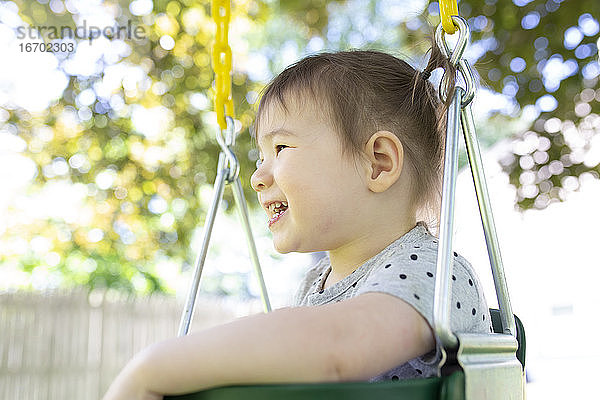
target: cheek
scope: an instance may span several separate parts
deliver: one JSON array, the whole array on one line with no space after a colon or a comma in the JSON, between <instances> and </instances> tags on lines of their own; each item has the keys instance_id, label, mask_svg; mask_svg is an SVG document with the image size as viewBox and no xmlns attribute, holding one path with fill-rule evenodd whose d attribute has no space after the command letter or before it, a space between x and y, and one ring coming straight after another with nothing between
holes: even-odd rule
<instances>
[{"instance_id":1,"label":"cheek","mask_svg":"<svg viewBox=\"0 0 600 400\"><path fill-rule=\"evenodd\" d=\"M298 196L299 194L312 192L314 189L315 180L319 178L315 176L314 166L308 165L304 162L299 162L299 160L291 154L288 155L275 166L273 172L274 180L285 196ZM290 198L289 200L295 200Z\"/></svg>"},{"instance_id":2,"label":"cheek","mask_svg":"<svg viewBox=\"0 0 600 400\"><path fill-rule=\"evenodd\" d=\"M316 231L320 232L321 234L326 235L330 233L331 231L335 231L336 225L336 220L339 224L339 220L334 213L329 212L325 212L320 215Z\"/></svg>"},{"instance_id":3,"label":"cheek","mask_svg":"<svg viewBox=\"0 0 600 400\"><path fill-rule=\"evenodd\" d=\"M346 218L347 208L353 205L347 203L355 197L351 195L357 190L355 179L350 176L349 167L330 160L317 157L311 157L311 163L293 156L297 154L289 154L273 169L273 175L277 185L283 194L294 208L293 216L300 219L311 218L315 219L312 223L326 229L332 228L336 222Z\"/></svg>"}]
</instances>

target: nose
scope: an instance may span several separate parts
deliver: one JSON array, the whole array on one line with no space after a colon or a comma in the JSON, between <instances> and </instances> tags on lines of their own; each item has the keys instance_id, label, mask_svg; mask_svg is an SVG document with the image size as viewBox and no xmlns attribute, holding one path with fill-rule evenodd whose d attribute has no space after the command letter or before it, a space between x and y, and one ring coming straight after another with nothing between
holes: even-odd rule
<instances>
[{"instance_id":1,"label":"nose","mask_svg":"<svg viewBox=\"0 0 600 400\"><path fill-rule=\"evenodd\" d=\"M266 167L265 162L263 162L252 175L250 180L251 186L257 193L272 185L273 180L272 175Z\"/></svg>"}]
</instances>

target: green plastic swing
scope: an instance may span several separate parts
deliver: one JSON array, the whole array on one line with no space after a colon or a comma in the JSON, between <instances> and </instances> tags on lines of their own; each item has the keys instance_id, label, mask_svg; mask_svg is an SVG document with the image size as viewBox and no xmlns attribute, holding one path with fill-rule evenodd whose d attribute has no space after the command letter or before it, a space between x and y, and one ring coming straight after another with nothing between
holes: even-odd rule
<instances>
[{"instance_id":1,"label":"green plastic swing","mask_svg":"<svg viewBox=\"0 0 600 400\"><path fill-rule=\"evenodd\" d=\"M352 400L364 400L368 399L387 400L431 400L435 399L444 400L465 400L465 373L461 370L456 370L459 366L455 365L448 365L449 369L455 371L441 377L372 383L363 382L299 384L255 385L245 385L221 387L190 394L170 397L165 397L165 400L273 400L333 400L337 399ZM523 370L525 365L525 333L521 321L516 317L518 348L517 357ZM494 330L497 334L502 332L500 311L494 308L490 310ZM479 400L492 397L477 397ZM502 392L507 387L499 388Z\"/></svg>"},{"instance_id":2,"label":"green plastic swing","mask_svg":"<svg viewBox=\"0 0 600 400\"><path fill-rule=\"evenodd\" d=\"M470 105L475 93L473 74L468 63L462 56L468 42L470 33L465 20L456 15L443 15L449 10L457 13L456 1L440 0L443 23L436 30L436 43L463 76L466 88L456 87L448 111L439 241L434 306L434 332L443 345L444 363L439 377L371 383L367 382L240 385L219 387L185 395L165 396L165 400L321 400L373 400L434 400L525 399L525 333L522 323L512 312L486 183ZM461 128L463 133L476 193L498 300L499 309L490 309L494 333L478 334L452 332L449 327L452 255L452 238L454 214L454 199L458 160L458 139ZM265 313L271 310L249 222L247 209L239 177L239 165L232 149L235 141L232 117L226 116L226 139L220 129L216 138L221 147L213 200L204 229L204 238L201 252L196 262L196 269L179 330L179 336L187 334L192 317L200 278L217 209L221 201L225 184L232 183L237 207L245 229L251 256L259 282ZM449 49L444 37L448 21L459 31L459 38L453 50ZM224 104L217 102L222 113Z\"/></svg>"}]
</instances>

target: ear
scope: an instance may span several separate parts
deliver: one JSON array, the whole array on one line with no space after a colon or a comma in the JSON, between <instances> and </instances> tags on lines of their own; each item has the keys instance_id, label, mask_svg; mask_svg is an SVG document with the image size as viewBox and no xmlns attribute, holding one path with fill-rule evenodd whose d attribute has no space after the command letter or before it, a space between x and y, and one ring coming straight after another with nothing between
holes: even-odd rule
<instances>
[{"instance_id":1,"label":"ear","mask_svg":"<svg viewBox=\"0 0 600 400\"><path fill-rule=\"evenodd\" d=\"M372 135L366 144L364 149L367 157L366 174L368 188L372 191L378 193L383 192L392 186L399 178L402 172L404 158L403 147L402 143L396 135L388 131L378 131Z\"/></svg>"}]
</instances>

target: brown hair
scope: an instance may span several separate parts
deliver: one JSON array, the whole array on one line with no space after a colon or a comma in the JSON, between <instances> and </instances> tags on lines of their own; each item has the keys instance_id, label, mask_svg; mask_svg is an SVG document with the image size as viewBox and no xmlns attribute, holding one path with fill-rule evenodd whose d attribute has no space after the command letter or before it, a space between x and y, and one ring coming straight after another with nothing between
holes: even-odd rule
<instances>
[{"instance_id":1,"label":"brown hair","mask_svg":"<svg viewBox=\"0 0 600 400\"><path fill-rule=\"evenodd\" d=\"M265 87L258 109L254 127L257 131L268 105L275 101L288 113L285 96L292 94L300 101L309 98L326 113L326 119L338 134L341 141L344 155L364 156L363 147L373 133L379 130L387 130L397 135L403 145L407 165L414 179L412 190L413 196L412 201L422 205L417 209L427 215L427 209L433 212L430 216L438 216L441 193L441 175L443 166L445 107L440 101L434 87L427 79L431 71L441 66L450 73L449 87L453 87L455 70L433 42L430 59L422 73L416 70L406 62L386 53L372 50L357 50L317 53L306 57L288 67L276 77Z\"/></svg>"}]
</instances>

